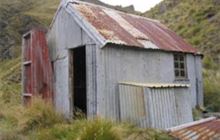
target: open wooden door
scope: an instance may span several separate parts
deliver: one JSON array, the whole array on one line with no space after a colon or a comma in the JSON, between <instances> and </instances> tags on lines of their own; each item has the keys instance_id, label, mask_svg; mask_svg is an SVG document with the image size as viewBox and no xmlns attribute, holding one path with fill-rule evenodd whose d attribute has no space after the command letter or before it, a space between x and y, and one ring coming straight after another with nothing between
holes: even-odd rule
<instances>
[{"instance_id":1,"label":"open wooden door","mask_svg":"<svg viewBox=\"0 0 220 140\"><path fill-rule=\"evenodd\" d=\"M23 55L22 64L22 84L23 88L22 89L23 101L26 105L30 103L33 96L39 96L48 101L52 101L53 97L53 89L52 70L52 66L49 57L49 52L46 40L45 31L46 30L40 29L34 29L29 32L23 36L22 55Z\"/></svg>"}]
</instances>

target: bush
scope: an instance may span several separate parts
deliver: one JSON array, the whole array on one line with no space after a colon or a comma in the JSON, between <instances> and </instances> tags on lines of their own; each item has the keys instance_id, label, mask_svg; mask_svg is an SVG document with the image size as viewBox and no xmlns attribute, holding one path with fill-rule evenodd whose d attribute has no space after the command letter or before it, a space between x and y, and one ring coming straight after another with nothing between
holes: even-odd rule
<instances>
[{"instance_id":1,"label":"bush","mask_svg":"<svg viewBox=\"0 0 220 140\"><path fill-rule=\"evenodd\" d=\"M205 88L204 86L205 92L204 90L205 95L203 96L205 96L204 100L206 108L210 111L213 112L220 112L220 94L219 83L218 83L213 80L212 79L212 83L208 78L204 80L204 84Z\"/></svg>"},{"instance_id":2,"label":"bush","mask_svg":"<svg viewBox=\"0 0 220 140\"><path fill-rule=\"evenodd\" d=\"M205 56L203 60L203 64L204 68L209 69L207 70L211 69L214 69L215 65L215 64L213 60L210 56Z\"/></svg>"}]
</instances>

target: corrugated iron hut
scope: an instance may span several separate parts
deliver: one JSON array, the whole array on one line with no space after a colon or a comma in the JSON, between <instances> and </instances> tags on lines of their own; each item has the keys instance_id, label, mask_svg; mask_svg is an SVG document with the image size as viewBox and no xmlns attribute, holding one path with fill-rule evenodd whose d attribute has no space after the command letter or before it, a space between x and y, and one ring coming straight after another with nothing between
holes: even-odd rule
<instances>
[{"instance_id":1,"label":"corrugated iron hut","mask_svg":"<svg viewBox=\"0 0 220 140\"><path fill-rule=\"evenodd\" d=\"M54 102L56 109L64 114L68 117L72 117L76 107L80 109L90 118L97 116L117 121L128 121L144 127L167 128L192 121L192 109L197 105L203 105L202 68L201 60L202 56L199 52L177 35L159 22L154 20L121 12L92 4L74 0L69 0L61 3L50 27L47 37L51 62L52 60L54 74L53 78L54 82Z\"/></svg>"}]
</instances>

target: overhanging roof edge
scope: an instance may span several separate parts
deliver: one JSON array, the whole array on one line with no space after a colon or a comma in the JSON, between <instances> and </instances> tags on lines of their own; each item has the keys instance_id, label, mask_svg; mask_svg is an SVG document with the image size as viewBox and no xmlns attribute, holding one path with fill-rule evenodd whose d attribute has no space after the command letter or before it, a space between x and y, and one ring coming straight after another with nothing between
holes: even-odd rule
<instances>
[{"instance_id":1,"label":"overhanging roof edge","mask_svg":"<svg viewBox=\"0 0 220 140\"><path fill-rule=\"evenodd\" d=\"M188 52L178 51L167 50L156 48L146 48L138 46L135 46L136 49L138 49L150 50L157 51L167 52L176 53L183 53L190 54L198 56L202 56L202 57L205 55L200 52L195 52L197 53L192 52ZM134 46L130 46L126 44L121 44L115 43L109 40L104 41L106 42L100 47L103 48L104 48L108 45L119 45L131 48L135 49L134 48Z\"/></svg>"},{"instance_id":2,"label":"overhanging roof edge","mask_svg":"<svg viewBox=\"0 0 220 140\"><path fill-rule=\"evenodd\" d=\"M101 46L105 46L106 42L106 40L92 25L84 19L83 18L78 12L79 11L75 10L72 6L70 9L69 5L75 2L78 2L74 0L68 0L63 6L63 7L66 11L67 12L72 16L77 23L89 36L90 37L97 43L97 45Z\"/></svg>"}]
</instances>

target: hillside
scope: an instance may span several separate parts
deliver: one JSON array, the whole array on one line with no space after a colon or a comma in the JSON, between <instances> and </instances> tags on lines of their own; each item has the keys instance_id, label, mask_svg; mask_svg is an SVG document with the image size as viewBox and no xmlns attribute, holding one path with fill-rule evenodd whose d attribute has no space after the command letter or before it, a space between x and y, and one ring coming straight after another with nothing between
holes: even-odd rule
<instances>
[{"instance_id":1,"label":"hillside","mask_svg":"<svg viewBox=\"0 0 220 140\"><path fill-rule=\"evenodd\" d=\"M205 96L205 105L210 109L215 111L219 111L220 99L220 91L219 87L220 79L220 0L165 0L153 8L149 11L141 15L151 18L157 19L159 20L177 33L184 38L190 43L200 50L204 54L204 58L203 60L204 64L204 68L203 72L204 74Z\"/></svg>"}]
</instances>

